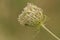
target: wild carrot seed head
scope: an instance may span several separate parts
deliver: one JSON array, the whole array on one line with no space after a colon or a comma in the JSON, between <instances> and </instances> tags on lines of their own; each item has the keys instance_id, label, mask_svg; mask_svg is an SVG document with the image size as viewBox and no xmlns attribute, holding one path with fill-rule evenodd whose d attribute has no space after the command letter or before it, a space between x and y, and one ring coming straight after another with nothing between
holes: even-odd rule
<instances>
[{"instance_id":1,"label":"wild carrot seed head","mask_svg":"<svg viewBox=\"0 0 60 40\"><path fill-rule=\"evenodd\" d=\"M19 16L18 19L19 23L22 25L28 26L35 27L42 23L43 17L44 19L43 10L35 5L31 4L32 3L27 3L27 5Z\"/></svg>"}]
</instances>

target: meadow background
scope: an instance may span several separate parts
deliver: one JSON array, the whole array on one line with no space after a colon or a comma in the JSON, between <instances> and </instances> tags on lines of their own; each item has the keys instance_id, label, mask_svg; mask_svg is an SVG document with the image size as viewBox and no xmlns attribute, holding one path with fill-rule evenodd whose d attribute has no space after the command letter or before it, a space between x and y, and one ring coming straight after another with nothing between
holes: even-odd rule
<instances>
[{"instance_id":1,"label":"meadow background","mask_svg":"<svg viewBox=\"0 0 60 40\"><path fill-rule=\"evenodd\" d=\"M26 5L28 1L29 2L30 2L36 5L37 5L37 6L42 8L44 12L42 12L46 15L47 15L46 27L48 28L59 37L60 37L60 0L0 0L0 40L32 40L32 35L33 35L30 30L27 34L27 32L25 32L24 28L25 30L25 27L23 27L19 24L17 20L18 16ZM34 40L58 40L56 39L51 35L43 28L41 26L41 28L40 32ZM26 29L26 30L27 30L28 29ZM30 35L31 35L31 36L30 37Z\"/></svg>"}]
</instances>

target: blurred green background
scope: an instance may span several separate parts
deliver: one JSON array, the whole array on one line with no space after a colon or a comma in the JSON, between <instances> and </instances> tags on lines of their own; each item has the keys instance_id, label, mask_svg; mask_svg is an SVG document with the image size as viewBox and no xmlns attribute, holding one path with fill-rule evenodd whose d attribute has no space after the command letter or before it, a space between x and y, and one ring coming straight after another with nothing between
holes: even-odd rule
<instances>
[{"instance_id":1,"label":"blurred green background","mask_svg":"<svg viewBox=\"0 0 60 40\"><path fill-rule=\"evenodd\" d=\"M18 22L17 20L18 16L26 5L28 1L29 2L30 2L36 5L37 5L37 6L42 8L44 12L42 12L46 15L47 15L46 27L48 28L59 37L60 37L60 0L0 0L0 40L32 40L33 39L32 36L33 35L31 31L25 32L25 30L29 30L30 29L25 29L27 28L21 26ZM34 40L58 40L56 39L51 35L43 28L41 26L40 32Z\"/></svg>"}]
</instances>

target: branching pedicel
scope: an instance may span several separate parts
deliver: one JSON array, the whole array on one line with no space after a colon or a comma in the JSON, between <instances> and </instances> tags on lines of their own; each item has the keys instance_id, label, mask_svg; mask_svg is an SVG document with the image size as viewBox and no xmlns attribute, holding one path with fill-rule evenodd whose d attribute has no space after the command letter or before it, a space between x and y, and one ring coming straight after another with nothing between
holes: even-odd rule
<instances>
[{"instance_id":1,"label":"branching pedicel","mask_svg":"<svg viewBox=\"0 0 60 40\"><path fill-rule=\"evenodd\" d=\"M60 40L60 38L58 37L47 28L44 26L44 24L46 17L43 13L43 10L35 5L31 4L32 3L27 3L27 5L19 16L18 19L18 20L21 25L33 27L38 29L39 31L41 25L46 31L47 31L54 37L58 40ZM39 32L38 30L37 35Z\"/></svg>"}]
</instances>

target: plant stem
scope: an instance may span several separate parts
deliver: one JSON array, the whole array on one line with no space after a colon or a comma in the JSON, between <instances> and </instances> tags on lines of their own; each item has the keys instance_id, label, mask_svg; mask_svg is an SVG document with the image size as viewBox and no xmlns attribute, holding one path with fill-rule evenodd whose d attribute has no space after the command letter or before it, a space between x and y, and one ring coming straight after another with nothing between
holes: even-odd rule
<instances>
[{"instance_id":1,"label":"plant stem","mask_svg":"<svg viewBox=\"0 0 60 40\"><path fill-rule=\"evenodd\" d=\"M54 37L58 40L60 40L60 38L57 36L46 27L42 24L42 27L47 31Z\"/></svg>"}]
</instances>

